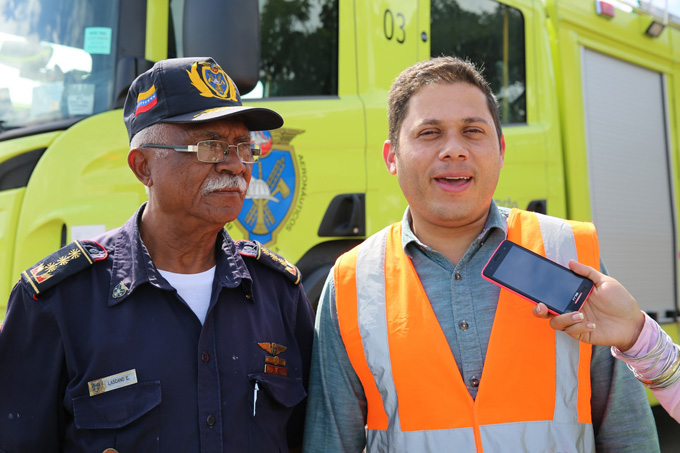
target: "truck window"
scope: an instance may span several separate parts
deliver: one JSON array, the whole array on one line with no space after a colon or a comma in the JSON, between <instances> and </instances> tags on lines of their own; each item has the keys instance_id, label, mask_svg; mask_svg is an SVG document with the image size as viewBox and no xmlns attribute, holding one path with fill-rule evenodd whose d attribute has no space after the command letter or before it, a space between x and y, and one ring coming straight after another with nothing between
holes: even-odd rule
<instances>
[{"instance_id":1,"label":"truck window","mask_svg":"<svg viewBox=\"0 0 680 453\"><path fill-rule=\"evenodd\" d=\"M500 105L501 119L503 124L518 123L526 123L526 102L524 21L522 13L517 9L504 5L492 0L431 0L431 56L452 55L468 59L483 69L483 74L490 83Z\"/></svg>"},{"instance_id":2,"label":"truck window","mask_svg":"<svg viewBox=\"0 0 680 453\"><path fill-rule=\"evenodd\" d=\"M337 96L338 74L338 0L258 0L260 19L260 69L259 80L255 88L248 93L241 93L243 99L313 96ZM181 30L185 0L170 0L169 46L168 57L177 57L184 56Z\"/></svg>"},{"instance_id":3,"label":"truck window","mask_svg":"<svg viewBox=\"0 0 680 453\"><path fill-rule=\"evenodd\" d=\"M260 70L260 80L255 89L244 97L249 98L291 97L306 96L337 96L338 68L338 0L318 0L298 1L276 0L259 0L261 45Z\"/></svg>"},{"instance_id":4,"label":"truck window","mask_svg":"<svg viewBox=\"0 0 680 453\"><path fill-rule=\"evenodd\" d=\"M96 0L85 2L74 0L16 0L9 3L5 2L0 14L0 131L44 124L65 119L80 118L109 110L112 96L116 49L116 29L118 21L118 2L106 0Z\"/></svg>"}]
</instances>

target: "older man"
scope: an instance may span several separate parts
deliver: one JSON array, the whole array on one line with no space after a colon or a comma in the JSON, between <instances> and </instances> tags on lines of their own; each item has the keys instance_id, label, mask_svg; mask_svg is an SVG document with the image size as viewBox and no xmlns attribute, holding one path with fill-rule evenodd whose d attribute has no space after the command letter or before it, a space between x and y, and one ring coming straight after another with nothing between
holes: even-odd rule
<instances>
[{"instance_id":1,"label":"older man","mask_svg":"<svg viewBox=\"0 0 680 453\"><path fill-rule=\"evenodd\" d=\"M10 298L5 324L0 333L0 451L145 451L218 452L225 451L285 451L300 444L313 329L312 310L300 284L297 269L254 242L233 242L223 226L238 217L259 151L250 141L250 131L279 128L284 120L271 109L243 107L236 86L216 62L208 57L163 60L133 82L123 111L131 145L127 161L135 176L148 188L149 199L126 224L91 241L77 241L52 254L23 273Z\"/></svg>"}]
</instances>

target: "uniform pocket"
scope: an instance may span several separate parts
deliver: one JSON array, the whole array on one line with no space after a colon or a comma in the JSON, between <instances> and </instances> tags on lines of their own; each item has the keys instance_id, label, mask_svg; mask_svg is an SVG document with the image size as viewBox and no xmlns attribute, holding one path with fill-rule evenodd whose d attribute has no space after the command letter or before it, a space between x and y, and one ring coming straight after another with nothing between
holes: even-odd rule
<instances>
[{"instance_id":1,"label":"uniform pocket","mask_svg":"<svg viewBox=\"0 0 680 453\"><path fill-rule=\"evenodd\" d=\"M292 408L300 402L307 396L300 378L296 378L264 373L253 373L248 375L251 383L259 383L259 388L265 392L269 398L280 405L287 408Z\"/></svg>"},{"instance_id":2,"label":"uniform pocket","mask_svg":"<svg viewBox=\"0 0 680 453\"><path fill-rule=\"evenodd\" d=\"M295 406L304 400L306 393L300 378L261 373L253 373L248 375L252 390L250 400L249 427L250 451L278 451L279 446L282 451L287 451L287 424Z\"/></svg>"},{"instance_id":3,"label":"uniform pocket","mask_svg":"<svg viewBox=\"0 0 680 453\"><path fill-rule=\"evenodd\" d=\"M97 444L101 440L103 449L108 448L115 448L121 451L159 451L159 430L161 394L161 386L160 381L151 381L136 384L94 396L84 395L72 399L75 426Z\"/></svg>"}]
</instances>

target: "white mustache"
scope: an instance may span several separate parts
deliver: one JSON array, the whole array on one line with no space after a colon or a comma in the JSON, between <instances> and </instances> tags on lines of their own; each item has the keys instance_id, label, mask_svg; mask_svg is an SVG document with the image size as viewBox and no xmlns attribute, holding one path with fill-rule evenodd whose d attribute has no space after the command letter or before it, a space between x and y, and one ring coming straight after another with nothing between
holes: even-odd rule
<instances>
[{"instance_id":1,"label":"white mustache","mask_svg":"<svg viewBox=\"0 0 680 453\"><path fill-rule=\"evenodd\" d=\"M242 176L232 175L221 175L221 176L210 178L204 184L202 188L202 194L206 195L212 192L228 188L237 188L242 195L247 191L247 184L245 180Z\"/></svg>"}]
</instances>

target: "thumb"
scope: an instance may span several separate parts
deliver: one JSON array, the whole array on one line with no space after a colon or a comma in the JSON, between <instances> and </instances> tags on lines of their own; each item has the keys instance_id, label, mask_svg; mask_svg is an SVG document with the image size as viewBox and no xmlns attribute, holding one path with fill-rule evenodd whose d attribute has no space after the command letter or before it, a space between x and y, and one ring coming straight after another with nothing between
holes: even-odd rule
<instances>
[{"instance_id":1,"label":"thumb","mask_svg":"<svg viewBox=\"0 0 680 453\"><path fill-rule=\"evenodd\" d=\"M570 260L568 264L570 269L576 273L580 275L589 279L594 282L597 287L602 281L604 275L596 270L592 267L578 262L575 260Z\"/></svg>"}]
</instances>

